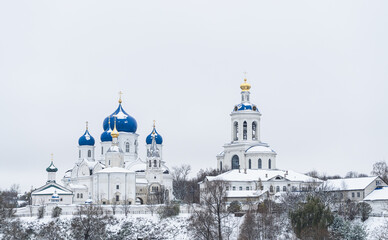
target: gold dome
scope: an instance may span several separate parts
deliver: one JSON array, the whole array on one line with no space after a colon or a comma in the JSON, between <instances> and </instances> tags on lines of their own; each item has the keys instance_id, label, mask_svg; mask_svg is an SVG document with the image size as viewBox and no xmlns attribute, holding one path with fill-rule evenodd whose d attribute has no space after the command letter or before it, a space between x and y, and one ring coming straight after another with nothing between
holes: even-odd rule
<instances>
[{"instance_id":1,"label":"gold dome","mask_svg":"<svg viewBox=\"0 0 388 240\"><path fill-rule=\"evenodd\" d=\"M116 117L114 120L114 128L112 132L111 133L112 138L118 138L119 134L119 133L116 128Z\"/></svg>"},{"instance_id":2,"label":"gold dome","mask_svg":"<svg viewBox=\"0 0 388 240\"><path fill-rule=\"evenodd\" d=\"M242 91L249 91L251 87L251 86L248 82L247 84L247 80L245 77L244 81L245 82L241 84L240 87Z\"/></svg>"}]
</instances>

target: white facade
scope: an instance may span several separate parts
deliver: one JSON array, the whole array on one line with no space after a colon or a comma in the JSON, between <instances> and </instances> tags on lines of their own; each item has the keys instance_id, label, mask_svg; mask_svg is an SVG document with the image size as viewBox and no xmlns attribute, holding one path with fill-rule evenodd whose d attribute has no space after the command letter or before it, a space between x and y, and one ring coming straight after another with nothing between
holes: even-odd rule
<instances>
[{"instance_id":1,"label":"white facade","mask_svg":"<svg viewBox=\"0 0 388 240\"><path fill-rule=\"evenodd\" d=\"M173 198L172 191L172 178L167 167L166 167L161 154L162 144L155 144L155 148L159 151L157 159L151 158L157 161L157 167L148 168L146 162L149 158L148 154L145 161L141 160L138 155L138 140L139 136L136 132L137 125L136 120L127 114L122 108L120 99L118 109L104 120L104 131L101 136L100 147L96 148L94 139L90 134L87 128L84 134L79 140L79 157L72 169L68 170L62 180L65 186L74 192L73 202L77 204L81 204L87 201L104 204L125 204L146 203L149 196L156 193L152 191L152 186L158 186L157 190L162 190L166 192L166 199L167 201ZM147 152L151 147L152 143L147 143ZM95 156L95 148L99 152ZM156 137L161 139L161 135ZM155 141L155 135L152 139Z\"/></svg>"},{"instance_id":2,"label":"white facade","mask_svg":"<svg viewBox=\"0 0 388 240\"><path fill-rule=\"evenodd\" d=\"M268 144L261 142L260 131L261 114L256 106L250 102L250 85L246 81L241 86L241 103L235 106L231 114L231 140L223 146L224 150L219 154L217 156L217 168L221 170L230 169L276 169L276 152L271 149Z\"/></svg>"}]
</instances>

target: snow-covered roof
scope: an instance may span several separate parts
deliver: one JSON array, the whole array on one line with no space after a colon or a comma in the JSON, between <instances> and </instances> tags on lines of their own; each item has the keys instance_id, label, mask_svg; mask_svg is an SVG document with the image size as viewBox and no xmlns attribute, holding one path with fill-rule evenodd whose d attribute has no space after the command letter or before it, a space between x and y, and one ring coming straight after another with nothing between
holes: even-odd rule
<instances>
[{"instance_id":1,"label":"snow-covered roof","mask_svg":"<svg viewBox=\"0 0 388 240\"><path fill-rule=\"evenodd\" d=\"M309 176L295 172L291 170L285 171L287 170L276 170L254 169L256 170L251 169L247 169L245 174L243 170L234 169L216 176L206 176L209 181L215 180L236 181L258 181L260 177L261 181L268 181L278 176L279 176L289 181L304 182L323 182L317 178L313 178Z\"/></svg>"},{"instance_id":2,"label":"snow-covered roof","mask_svg":"<svg viewBox=\"0 0 388 240\"><path fill-rule=\"evenodd\" d=\"M105 173L130 173L134 172L123 168L117 167L109 167L107 168L106 168L96 173L96 174Z\"/></svg>"},{"instance_id":3,"label":"snow-covered roof","mask_svg":"<svg viewBox=\"0 0 388 240\"><path fill-rule=\"evenodd\" d=\"M148 181L146 179L142 178L136 178L136 184L148 184Z\"/></svg>"},{"instance_id":4,"label":"snow-covered roof","mask_svg":"<svg viewBox=\"0 0 388 240\"><path fill-rule=\"evenodd\" d=\"M373 191L368 195L364 199L364 201L369 201L384 200L388 200L388 187L380 187L382 188L378 188Z\"/></svg>"},{"instance_id":5,"label":"snow-covered roof","mask_svg":"<svg viewBox=\"0 0 388 240\"><path fill-rule=\"evenodd\" d=\"M370 184L377 178L377 176L373 176L374 177L349 178L343 179L330 179L326 181L326 185L329 189L334 190L359 190L364 189Z\"/></svg>"},{"instance_id":6,"label":"snow-covered roof","mask_svg":"<svg viewBox=\"0 0 388 240\"><path fill-rule=\"evenodd\" d=\"M141 162L141 163L136 164L129 167L128 170L133 171L140 171L144 170L145 172L146 168L146 164Z\"/></svg>"},{"instance_id":7,"label":"snow-covered roof","mask_svg":"<svg viewBox=\"0 0 388 240\"><path fill-rule=\"evenodd\" d=\"M253 153L257 152L264 153L275 153L270 147L258 145L259 146L253 146L247 149L246 152L247 153Z\"/></svg>"},{"instance_id":8,"label":"snow-covered roof","mask_svg":"<svg viewBox=\"0 0 388 240\"><path fill-rule=\"evenodd\" d=\"M32 195L52 195L55 193L57 193L59 195L70 195L74 194L68 189L54 182L50 182L45 185L39 188L32 192Z\"/></svg>"},{"instance_id":9,"label":"snow-covered roof","mask_svg":"<svg viewBox=\"0 0 388 240\"><path fill-rule=\"evenodd\" d=\"M246 190L242 190L244 191L227 191L226 194L227 197L258 197L265 193L266 191L247 190Z\"/></svg>"}]
</instances>

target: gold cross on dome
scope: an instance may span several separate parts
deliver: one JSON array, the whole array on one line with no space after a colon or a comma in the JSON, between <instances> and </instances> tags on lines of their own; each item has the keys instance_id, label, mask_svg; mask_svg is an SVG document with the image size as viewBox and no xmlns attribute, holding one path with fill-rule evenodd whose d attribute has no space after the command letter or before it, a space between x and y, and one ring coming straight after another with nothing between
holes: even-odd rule
<instances>
[{"instance_id":1,"label":"gold cross on dome","mask_svg":"<svg viewBox=\"0 0 388 240\"><path fill-rule=\"evenodd\" d=\"M123 92L121 91L119 91L119 103L122 103L122 97L121 99Z\"/></svg>"},{"instance_id":2,"label":"gold cross on dome","mask_svg":"<svg viewBox=\"0 0 388 240\"><path fill-rule=\"evenodd\" d=\"M153 120L153 128L155 128L155 120Z\"/></svg>"},{"instance_id":3,"label":"gold cross on dome","mask_svg":"<svg viewBox=\"0 0 388 240\"><path fill-rule=\"evenodd\" d=\"M86 130L88 130L88 121L86 121Z\"/></svg>"},{"instance_id":4,"label":"gold cross on dome","mask_svg":"<svg viewBox=\"0 0 388 240\"><path fill-rule=\"evenodd\" d=\"M247 79L247 72L246 71L242 73L244 73L244 79Z\"/></svg>"},{"instance_id":5,"label":"gold cross on dome","mask_svg":"<svg viewBox=\"0 0 388 240\"><path fill-rule=\"evenodd\" d=\"M53 153L49 154L51 155L51 162L53 162Z\"/></svg>"}]
</instances>

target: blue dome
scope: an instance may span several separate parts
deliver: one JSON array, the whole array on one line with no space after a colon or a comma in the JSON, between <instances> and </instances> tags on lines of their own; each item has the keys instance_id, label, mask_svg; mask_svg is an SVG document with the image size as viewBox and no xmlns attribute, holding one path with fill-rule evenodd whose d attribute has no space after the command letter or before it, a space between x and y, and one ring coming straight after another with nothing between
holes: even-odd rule
<instances>
[{"instance_id":1,"label":"blue dome","mask_svg":"<svg viewBox=\"0 0 388 240\"><path fill-rule=\"evenodd\" d=\"M239 104L234 107L234 111L241 111L248 110L257 111L257 112L259 111L256 106L256 105L249 103L243 103Z\"/></svg>"},{"instance_id":2,"label":"blue dome","mask_svg":"<svg viewBox=\"0 0 388 240\"><path fill-rule=\"evenodd\" d=\"M79 138L78 142L80 146L84 146L86 145L90 146L94 146L95 142L94 138L91 136L88 130L86 130L84 134Z\"/></svg>"},{"instance_id":3,"label":"blue dome","mask_svg":"<svg viewBox=\"0 0 388 240\"><path fill-rule=\"evenodd\" d=\"M104 131L107 131L109 126L109 118L111 119L110 128L113 129L114 127L114 115L116 115L116 128L118 132L128 132L135 133L137 129L137 123L135 119L131 116L126 113L122 107L121 103L120 103L116 111L104 119L103 123L103 127Z\"/></svg>"},{"instance_id":4,"label":"blue dome","mask_svg":"<svg viewBox=\"0 0 388 240\"><path fill-rule=\"evenodd\" d=\"M155 132L155 138L156 144L161 144L163 143L163 139L161 135L159 134L158 133L155 128L154 128L152 132L148 135L146 139L146 144L151 144L152 142L152 133L154 130Z\"/></svg>"},{"instance_id":5,"label":"blue dome","mask_svg":"<svg viewBox=\"0 0 388 240\"><path fill-rule=\"evenodd\" d=\"M102 133L100 138L102 142L108 142L112 141L112 138L111 134L112 130L110 129L107 131L105 131Z\"/></svg>"}]
</instances>

